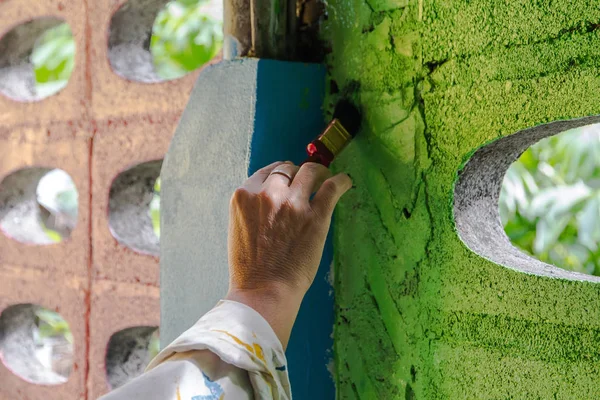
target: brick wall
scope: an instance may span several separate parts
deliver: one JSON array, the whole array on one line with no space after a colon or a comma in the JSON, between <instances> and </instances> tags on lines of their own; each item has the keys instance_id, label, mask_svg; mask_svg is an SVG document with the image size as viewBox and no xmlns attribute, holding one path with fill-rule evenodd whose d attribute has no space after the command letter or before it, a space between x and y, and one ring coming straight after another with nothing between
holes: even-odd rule
<instances>
[{"instance_id":1,"label":"brick wall","mask_svg":"<svg viewBox=\"0 0 600 400\"><path fill-rule=\"evenodd\" d=\"M141 164L162 159L198 72L173 81L145 83L123 78L124 72L111 69L108 53L117 46L128 46L134 54L143 53L155 15L167 1L130 1L128 7L146 10L138 15L131 13L117 20L121 26L111 26L111 17L126 3L121 0L76 1L72 0L2 0L0 4L0 37L17 26L42 17L55 16L70 24L76 43L76 62L68 86L57 94L42 100L21 102L0 95L0 182L15 172L30 167L59 168L71 175L79 194L78 217L77 224L69 239L50 245L22 244L0 233L0 311L17 304L35 304L60 312L70 325L74 338L74 368L67 383L51 386L38 385L21 380L0 362L0 399L96 399L108 390L105 356L110 338L115 333L127 328L159 325L158 244L143 248L143 239L135 237L135 229L126 230L118 241L109 227L109 208L130 209L124 215L143 232L148 222L139 221L146 213L151 187L146 183L158 177L160 162L137 177L135 168L120 185L133 185L134 195L125 195L113 205L109 198L112 183L120 174ZM139 66L148 60L143 58L123 61ZM111 35L110 49L108 33L125 32L116 39ZM126 245L141 241L137 251ZM27 184L35 188L36 181Z\"/></svg>"}]
</instances>

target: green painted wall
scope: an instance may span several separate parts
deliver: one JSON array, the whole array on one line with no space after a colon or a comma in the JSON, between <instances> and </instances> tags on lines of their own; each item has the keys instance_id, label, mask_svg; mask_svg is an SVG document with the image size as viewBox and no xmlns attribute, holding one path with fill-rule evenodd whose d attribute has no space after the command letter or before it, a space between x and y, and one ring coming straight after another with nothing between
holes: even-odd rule
<instances>
[{"instance_id":1,"label":"green painted wall","mask_svg":"<svg viewBox=\"0 0 600 400\"><path fill-rule=\"evenodd\" d=\"M597 1L510 0L329 0L325 37L331 44L329 106L341 95L350 95L364 108L365 122L363 132L336 163L336 169L349 172L356 185L338 207L335 225L335 254L337 313L335 332L338 394L339 399L496 399L500 398L545 399L600 399L600 285L591 283L561 280L524 274L490 262L469 251L455 232L452 213L452 194L457 172L471 153L485 143L523 129L554 120L600 114L600 8Z\"/></svg>"}]
</instances>

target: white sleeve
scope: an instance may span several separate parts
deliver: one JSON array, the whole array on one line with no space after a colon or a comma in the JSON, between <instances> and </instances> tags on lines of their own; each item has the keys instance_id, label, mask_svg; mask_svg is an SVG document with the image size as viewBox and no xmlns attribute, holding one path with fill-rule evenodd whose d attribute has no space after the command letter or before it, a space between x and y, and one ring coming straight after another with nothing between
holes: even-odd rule
<instances>
[{"instance_id":1,"label":"white sleeve","mask_svg":"<svg viewBox=\"0 0 600 400\"><path fill-rule=\"evenodd\" d=\"M255 310L243 304L231 301L221 301L192 327L163 350L150 364L144 374L103 397L102 400L146 399L151 400L177 400L266 399L286 400L291 398L290 388L285 355L281 343L266 320Z\"/></svg>"}]
</instances>

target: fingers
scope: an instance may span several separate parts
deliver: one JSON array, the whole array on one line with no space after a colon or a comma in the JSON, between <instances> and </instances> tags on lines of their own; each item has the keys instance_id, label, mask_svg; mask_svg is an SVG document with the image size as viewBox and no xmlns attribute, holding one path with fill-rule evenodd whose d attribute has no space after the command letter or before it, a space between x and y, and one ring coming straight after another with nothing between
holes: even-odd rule
<instances>
[{"instance_id":1,"label":"fingers","mask_svg":"<svg viewBox=\"0 0 600 400\"><path fill-rule=\"evenodd\" d=\"M326 167L320 164L311 162L302 165L296 175L292 183L291 188L300 200L309 201L311 195L320 187L323 182L331 176L330 170Z\"/></svg>"},{"instance_id":2,"label":"fingers","mask_svg":"<svg viewBox=\"0 0 600 400\"><path fill-rule=\"evenodd\" d=\"M316 213L325 216L331 216L336 205L342 195L352 187L352 181L348 175L342 173L334 176L328 179L323 183L311 202L311 206Z\"/></svg>"},{"instance_id":3,"label":"fingers","mask_svg":"<svg viewBox=\"0 0 600 400\"><path fill-rule=\"evenodd\" d=\"M250 191L254 192L258 192L265 181L269 176L269 175L275 168L284 163L280 161L277 161L258 170L251 176L249 177L243 185L243 187Z\"/></svg>"},{"instance_id":4,"label":"fingers","mask_svg":"<svg viewBox=\"0 0 600 400\"><path fill-rule=\"evenodd\" d=\"M339 174L332 177L329 169L320 164L309 162L299 167L290 162L275 162L257 171L244 183L243 188L252 192L257 193L266 188L279 192L289 188L294 196L301 201L309 201L312 194L317 191L311 203L312 209L319 214L327 216L331 215L337 203L343 194L352 187L352 180L345 174Z\"/></svg>"},{"instance_id":5,"label":"fingers","mask_svg":"<svg viewBox=\"0 0 600 400\"><path fill-rule=\"evenodd\" d=\"M270 189L279 190L283 188L287 189L290 185L294 179L299 169L299 167L290 162L286 162L279 165L272 169L269 175L264 182L263 186Z\"/></svg>"}]
</instances>

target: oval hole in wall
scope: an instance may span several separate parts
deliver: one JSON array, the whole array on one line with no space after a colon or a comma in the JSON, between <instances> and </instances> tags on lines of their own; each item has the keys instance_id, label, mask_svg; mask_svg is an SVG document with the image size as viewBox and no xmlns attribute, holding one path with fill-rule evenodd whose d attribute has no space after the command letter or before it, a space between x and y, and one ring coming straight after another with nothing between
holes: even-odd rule
<instances>
[{"instance_id":1,"label":"oval hole in wall","mask_svg":"<svg viewBox=\"0 0 600 400\"><path fill-rule=\"evenodd\" d=\"M73 70L75 61L75 45L71 29L63 20L52 17L44 17L16 26L0 38L0 93L14 100L21 101L36 101L57 93L67 85Z\"/></svg>"},{"instance_id":2,"label":"oval hole in wall","mask_svg":"<svg viewBox=\"0 0 600 400\"><path fill-rule=\"evenodd\" d=\"M539 260L515 247L505 232L499 213L499 199L506 172L512 173L508 168L531 146L546 138L575 129L582 128L580 132L590 132L597 129L600 118L596 116L572 120L554 122L527 129L497 140L478 149L467 162L459 173L454 192L454 215L458 234L465 244L474 252L496 263L521 271L538 275L578 280L600 281L599 277L587 275L577 272L569 271Z\"/></svg>"},{"instance_id":3,"label":"oval hole in wall","mask_svg":"<svg viewBox=\"0 0 600 400\"><path fill-rule=\"evenodd\" d=\"M122 244L138 252L153 255L159 255L159 238L156 233L155 219L158 215L152 213L151 205L154 200L156 208L155 191L155 185L160 173L163 160L157 160L140 164L119 174L111 186L109 205L109 224L112 235Z\"/></svg>"},{"instance_id":4,"label":"oval hole in wall","mask_svg":"<svg viewBox=\"0 0 600 400\"><path fill-rule=\"evenodd\" d=\"M108 344L105 363L107 378L110 389L114 389L119 387L141 374L145 369L148 364L159 352L159 332L157 327L145 326L128 328L117 332L112 335Z\"/></svg>"},{"instance_id":5,"label":"oval hole in wall","mask_svg":"<svg viewBox=\"0 0 600 400\"><path fill-rule=\"evenodd\" d=\"M164 0L129 0L112 16L109 38L108 48L109 61L114 71L126 79L147 83L158 82L178 78L200 67L215 57L222 47L222 0L203 1L199 0L177 0L168 2Z\"/></svg>"},{"instance_id":6,"label":"oval hole in wall","mask_svg":"<svg viewBox=\"0 0 600 400\"><path fill-rule=\"evenodd\" d=\"M73 368L73 338L69 325L59 313L34 304L18 304L6 308L0 315L0 358L6 367L22 379L36 384L51 385L61 384L67 381Z\"/></svg>"},{"instance_id":7,"label":"oval hole in wall","mask_svg":"<svg viewBox=\"0 0 600 400\"><path fill-rule=\"evenodd\" d=\"M51 244L59 242L69 237L77 222L78 208L78 193L71 177L64 170L36 167L19 170L5 177L0 184L0 228L4 234L13 239L23 243L36 244Z\"/></svg>"},{"instance_id":8,"label":"oval hole in wall","mask_svg":"<svg viewBox=\"0 0 600 400\"><path fill-rule=\"evenodd\" d=\"M516 247L540 260L564 269L587 274L600 275L600 125L592 125L568 131L549 138L543 139L526 150L511 166L505 175L499 200L500 217L507 235Z\"/></svg>"}]
</instances>

